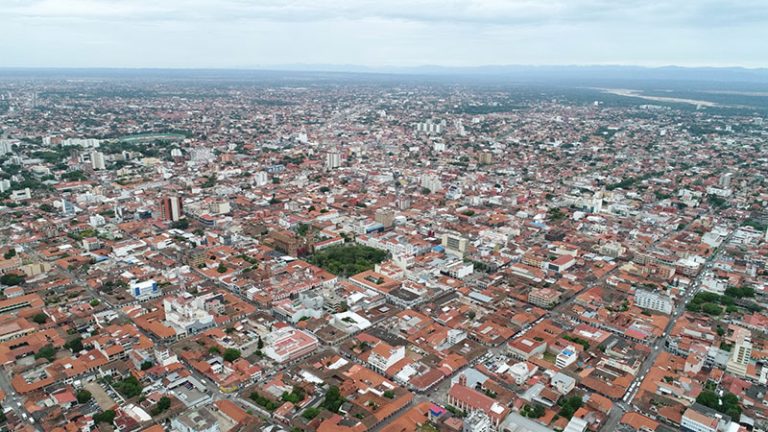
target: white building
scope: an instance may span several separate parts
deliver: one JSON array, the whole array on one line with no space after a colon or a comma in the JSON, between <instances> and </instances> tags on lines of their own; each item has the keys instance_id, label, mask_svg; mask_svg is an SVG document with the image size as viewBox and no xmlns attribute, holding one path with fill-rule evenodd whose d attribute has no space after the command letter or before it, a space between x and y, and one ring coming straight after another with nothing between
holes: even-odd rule
<instances>
[{"instance_id":1,"label":"white building","mask_svg":"<svg viewBox=\"0 0 768 432\"><path fill-rule=\"evenodd\" d=\"M570 345L565 348L557 355L555 365L560 369L565 368L576 362L578 358L578 354L574 346Z\"/></svg>"},{"instance_id":2,"label":"white building","mask_svg":"<svg viewBox=\"0 0 768 432\"><path fill-rule=\"evenodd\" d=\"M335 152L328 153L326 156L326 167L329 169L334 169L340 167L341 163L341 158L339 153L334 151Z\"/></svg>"},{"instance_id":3,"label":"white building","mask_svg":"<svg viewBox=\"0 0 768 432\"><path fill-rule=\"evenodd\" d=\"M392 346L384 342L378 342L373 348L368 360L373 369L381 373L386 372L391 367L405 357L405 346Z\"/></svg>"},{"instance_id":4,"label":"white building","mask_svg":"<svg viewBox=\"0 0 768 432\"><path fill-rule=\"evenodd\" d=\"M92 151L91 154L91 162L93 170L105 170L105 159L103 153L98 151Z\"/></svg>"},{"instance_id":5,"label":"white building","mask_svg":"<svg viewBox=\"0 0 768 432\"><path fill-rule=\"evenodd\" d=\"M731 422L729 417L721 414L705 406L695 403L684 412L681 421L681 430L687 432L714 432L730 430L729 426Z\"/></svg>"},{"instance_id":6,"label":"white building","mask_svg":"<svg viewBox=\"0 0 768 432\"><path fill-rule=\"evenodd\" d=\"M175 330L178 335L192 334L211 327L215 324L213 315L208 311L213 308L214 304L208 304L215 302L214 295L208 294L198 297L193 297L191 294L185 293L179 296L169 297L163 299L163 304L165 312L165 322Z\"/></svg>"},{"instance_id":7,"label":"white building","mask_svg":"<svg viewBox=\"0 0 768 432\"><path fill-rule=\"evenodd\" d=\"M743 377L747 375L747 368L751 361L751 354L752 350L751 335L748 329L740 329L738 335L736 335L738 339L731 352L731 355L726 365L726 371L736 376Z\"/></svg>"},{"instance_id":8,"label":"white building","mask_svg":"<svg viewBox=\"0 0 768 432\"><path fill-rule=\"evenodd\" d=\"M254 174L253 179L254 185L258 186L262 186L266 185L269 181L269 179L268 174L264 171L259 171Z\"/></svg>"},{"instance_id":9,"label":"white building","mask_svg":"<svg viewBox=\"0 0 768 432\"><path fill-rule=\"evenodd\" d=\"M428 189L432 192L440 191L442 188L442 184L440 180L437 176L428 174L424 175L420 178L420 184L422 188Z\"/></svg>"},{"instance_id":10,"label":"white building","mask_svg":"<svg viewBox=\"0 0 768 432\"><path fill-rule=\"evenodd\" d=\"M510 367L506 372L510 375L517 385L522 385L531 377L538 371L538 367L534 365L530 364L526 362L518 362Z\"/></svg>"},{"instance_id":11,"label":"white building","mask_svg":"<svg viewBox=\"0 0 768 432\"><path fill-rule=\"evenodd\" d=\"M279 363L295 360L311 353L318 347L319 343L317 339L313 335L286 325L280 326L275 325L276 328L266 337L266 346L264 350L265 355Z\"/></svg>"},{"instance_id":12,"label":"white building","mask_svg":"<svg viewBox=\"0 0 768 432\"><path fill-rule=\"evenodd\" d=\"M148 280L143 282L135 282L131 283L129 290L131 295L136 299L140 301L148 300L148 299L159 296L162 293L156 281L152 280Z\"/></svg>"},{"instance_id":13,"label":"white building","mask_svg":"<svg viewBox=\"0 0 768 432\"><path fill-rule=\"evenodd\" d=\"M484 412L477 410L471 412L464 420L462 432L489 432L495 429L490 419Z\"/></svg>"},{"instance_id":14,"label":"white building","mask_svg":"<svg viewBox=\"0 0 768 432\"><path fill-rule=\"evenodd\" d=\"M637 289L635 292L635 303L638 307L658 311L667 314L671 314L674 306L672 299L668 296L660 293L641 289Z\"/></svg>"},{"instance_id":15,"label":"white building","mask_svg":"<svg viewBox=\"0 0 768 432\"><path fill-rule=\"evenodd\" d=\"M174 417L171 421L171 430L179 432L219 432L220 430L216 417L208 411L208 408L199 408L197 409L183 413Z\"/></svg>"},{"instance_id":16,"label":"white building","mask_svg":"<svg viewBox=\"0 0 768 432\"><path fill-rule=\"evenodd\" d=\"M70 146L77 146L89 148L95 148L99 147L100 143L100 139L90 138L69 138L62 141L61 145L65 147Z\"/></svg>"}]
</instances>

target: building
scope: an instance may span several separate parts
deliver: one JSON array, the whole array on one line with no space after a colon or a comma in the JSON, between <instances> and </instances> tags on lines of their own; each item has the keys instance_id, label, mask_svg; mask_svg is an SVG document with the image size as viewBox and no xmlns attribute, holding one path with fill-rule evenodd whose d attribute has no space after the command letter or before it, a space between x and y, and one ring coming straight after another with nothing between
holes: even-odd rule
<instances>
[{"instance_id":1,"label":"building","mask_svg":"<svg viewBox=\"0 0 768 432\"><path fill-rule=\"evenodd\" d=\"M567 367L576 362L578 358L578 354L576 351L574 346L570 345L565 348L557 355L555 364L558 368L562 369Z\"/></svg>"},{"instance_id":2,"label":"building","mask_svg":"<svg viewBox=\"0 0 768 432\"><path fill-rule=\"evenodd\" d=\"M747 374L747 369L751 359L752 350L751 335L748 329L738 329L735 335L736 342L731 352L731 355L726 365L726 370L727 372L740 377L745 377Z\"/></svg>"},{"instance_id":3,"label":"building","mask_svg":"<svg viewBox=\"0 0 768 432\"><path fill-rule=\"evenodd\" d=\"M209 311L219 308L222 304L221 300L216 298L220 296L209 293L203 296L197 297L193 297L191 294L185 293L179 296L169 297L163 299L163 303L165 314L165 322L174 329L179 336L196 333L214 325L214 317Z\"/></svg>"},{"instance_id":4,"label":"building","mask_svg":"<svg viewBox=\"0 0 768 432\"><path fill-rule=\"evenodd\" d=\"M536 366L527 362L518 362L508 368L507 372L512 378L517 385L522 385L538 371L538 366Z\"/></svg>"},{"instance_id":5,"label":"building","mask_svg":"<svg viewBox=\"0 0 768 432\"><path fill-rule=\"evenodd\" d=\"M341 163L341 158L339 153L334 151L335 152L331 152L326 155L326 167L329 169L334 169L340 167Z\"/></svg>"},{"instance_id":6,"label":"building","mask_svg":"<svg viewBox=\"0 0 768 432\"><path fill-rule=\"evenodd\" d=\"M443 234L442 241L442 245L445 249L447 254L456 256L463 257L467 249L468 241L467 239L461 236L449 233L445 233L447 234Z\"/></svg>"},{"instance_id":7,"label":"building","mask_svg":"<svg viewBox=\"0 0 768 432\"><path fill-rule=\"evenodd\" d=\"M162 199L160 211L161 211L161 218L166 221L170 221L175 222L181 219L183 215L183 205L181 197L175 196L170 197L166 197Z\"/></svg>"},{"instance_id":8,"label":"building","mask_svg":"<svg viewBox=\"0 0 768 432\"><path fill-rule=\"evenodd\" d=\"M45 304L41 297L37 294L28 294L26 295L19 296L0 301L0 314L11 312L26 308L41 308L45 306Z\"/></svg>"},{"instance_id":9,"label":"building","mask_svg":"<svg viewBox=\"0 0 768 432\"><path fill-rule=\"evenodd\" d=\"M672 300L669 296L657 292L641 289L637 289L635 292L635 304L639 307L661 312L667 314L671 314L673 310L674 304Z\"/></svg>"},{"instance_id":10,"label":"building","mask_svg":"<svg viewBox=\"0 0 768 432\"><path fill-rule=\"evenodd\" d=\"M728 172L721 175L718 183L720 187L724 189L728 189L730 187L733 176L733 173L729 172Z\"/></svg>"},{"instance_id":11,"label":"building","mask_svg":"<svg viewBox=\"0 0 768 432\"><path fill-rule=\"evenodd\" d=\"M265 355L274 360L280 363L292 361L307 355L314 351L318 346L318 340L310 334L284 324L279 325L275 324L273 331L266 337L266 346L264 350Z\"/></svg>"},{"instance_id":12,"label":"building","mask_svg":"<svg viewBox=\"0 0 768 432\"><path fill-rule=\"evenodd\" d=\"M91 159L92 169L97 170L102 170L106 169L105 164L105 159L103 153L98 151L92 151L91 154Z\"/></svg>"},{"instance_id":13,"label":"building","mask_svg":"<svg viewBox=\"0 0 768 432\"><path fill-rule=\"evenodd\" d=\"M420 180L421 187L427 189L432 192L436 192L442 190L442 184L440 180L437 176L433 175L423 175Z\"/></svg>"},{"instance_id":14,"label":"building","mask_svg":"<svg viewBox=\"0 0 768 432\"><path fill-rule=\"evenodd\" d=\"M574 416L568 423L564 432L582 432L586 431L589 424L584 418Z\"/></svg>"},{"instance_id":15,"label":"building","mask_svg":"<svg viewBox=\"0 0 768 432\"><path fill-rule=\"evenodd\" d=\"M392 227L394 223L395 218L395 214L394 210L386 208L381 208L376 211L375 216L375 221L381 224L386 228Z\"/></svg>"},{"instance_id":16,"label":"building","mask_svg":"<svg viewBox=\"0 0 768 432\"><path fill-rule=\"evenodd\" d=\"M161 293L160 289L156 281L152 280L147 280L149 281L131 283L130 288L130 292L133 297L137 300L142 301L147 300L151 298L159 296Z\"/></svg>"},{"instance_id":17,"label":"building","mask_svg":"<svg viewBox=\"0 0 768 432\"><path fill-rule=\"evenodd\" d=\"M528 295L528 302L537 306L544 308L550 308L559 303L561 296L558 290L550 288L532 288Z\"/></svg>"},{"instance_id":18,"label":"building","mask_svg":"<svg viewBox=\"0 0 768 432\"><path fill-rule=\"evenodd\" d=\"M489 432L493 430L493 426L490 419L487 415L480 411L473 411L465 418L463 427L462 432Z\"/></svg>"},{"instance_id":19,"label":"building","mask_svg":"<svg viewBox=\"0 0 768 432\"><path fill-rule=\"evenodd\" d=\"M681 420L681 431L686 432L717 432L720 430L726 430L731 418L701 404L695 403L685 411Z\"/></svg>"},{"instance_id":20,"label":"building","mask_svg":"<svg viewBox=\"0 0 768 432\"><path fill-rule=\"evenodd\" d=\"M405 346L392 346L380 340L373 348L369 356L368 361L374 370L380 373L384 373L391 367L401 360L405 358Z\"/></svg>"},{"instance_id":21,"label":"building","mask_svg":"<svg viewBox=\"0 0 768 432\"><path fill-rule=\"evenodd\" d=\"M480 411L489 418L492 426L492 430L496 430L509 413L509 408L500 403L481 392L467 386L467 376L462 374L459 378L459 382L451 387L448 393L448 403L453 406L469 413L476 411Z\"/></svg>"},{"instance_id":22,"label":"building","mask_svg":"<svg viewBox=\"0 0 768 432\"><path fill-rule=\"evenodd\" d=\"M219 432L220 430L216 417L205 408L198 408L174 417L171 421L171 426L172 430L180 432Z\"/></svg>"}]
</instances>

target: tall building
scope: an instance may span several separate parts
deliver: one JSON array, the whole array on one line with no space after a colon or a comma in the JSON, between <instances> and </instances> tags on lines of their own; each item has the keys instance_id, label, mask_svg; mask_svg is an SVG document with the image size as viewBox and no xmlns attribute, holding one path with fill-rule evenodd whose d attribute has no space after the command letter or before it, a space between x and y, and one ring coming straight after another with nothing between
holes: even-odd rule
<instances>
[{"instance_id":1,"label":"tall building","mask_svg":"<svg viewBox=\"0 0 768 432\"><path fill-rule=\"evenodd\" d=\"M97 151L93 151L92 153L91 151L91 158L92 168L95 170L104 170L105 168L105 163L104 154L101 152Z\"/></svg>"},{"instance_id":2,"label":"tall building","mask_svg":"<svg viewBox=\"0 0 768 432\"><path fill-rule=\"evenodd\" d=\"M463 257L467 249L468 240L456 234L447 233L443 234L442 241L442 246L446 249L446 253L451 255Z\"/></svg>"},{"instance_id":3,"label":"tall building","mask_svg":"<svg viewBox=\"0 0 768 432\"><path fill-rule=\"evenodd\" d=\"M381 223L385 228L389 228L394 224L395 214L394 210L387 208L382 208L377 210L375 214L375 218L376 222Z\"/></svg>"},{"instance_id":4,"label":"tall building","mask_svg":"<svg viewBox=\"0 0 768 432\"><path fill-rule=\"evenodd\" d=\"M733 176L733 173L729 172L722 174L719 179L719 186L726 189L730 187Z\"/></svg>"},{"instance_id":5,"label":"tall building","mask_svg":"<svg viewBox=\"0 0 768 432\"><path fill-rule=\"evenodd\" d=\"M338 168L341 164L341 160L340 155L339 153L334 151L335 152L328 153L326 156L326 167L329 169L333 169Z\"/></svg>"},{"instance_id":6,"label":"tall building","mask_svg":"<svg viewBox=\"0 0 768 432\"><path fill-rule=\"evenodd\" d=\"M161 219L168 221L178 221L183 215L183 206L181 197L175 196L163 198L161 204Z\"/></svg>"},{"instance_id":7,"label":"tall building","mask_svg":"<svg viewBox=\"0 0 768 432\"><path fill-rule=\"evenodd\" d=\"M751 334L749 330L745 329L738 329L734 337L737 340L731 352L731 356L726 365L726 371L736 376L743 377L747 375L747 369L751 359L752 346L751 341Z\"/></svg>"}]
</instances>

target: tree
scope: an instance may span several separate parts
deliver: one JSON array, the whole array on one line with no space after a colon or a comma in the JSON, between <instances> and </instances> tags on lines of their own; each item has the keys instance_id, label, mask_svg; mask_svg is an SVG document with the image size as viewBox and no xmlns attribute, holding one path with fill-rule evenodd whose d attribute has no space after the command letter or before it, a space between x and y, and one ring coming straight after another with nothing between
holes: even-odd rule
<instances>
[{"instance_id":1,"label":"tree","mask_svg":"<svg viewBox=\"0 0 768 432\"><path fill-rule=\"evenodd\" d=\"M341 406L346 400L341 396L339 387L335 386L331 386L325 396L322 406L331 412L338 413Z\"/></svg>"},{"instance_id":2,"label":"tree","mask_svg":"<svg viewBox=\"0 0 768 432\"><path fill-rule=\"evenodd\" d=\"M570 420L573 415L583 404L582 398L578 396L571 396L573 397L563 399L559 402L561 409L559 415L566 418Z\"/></svg>"},{"instance_id":3,"label":"tree","mask_svg":"<svg viewBox=\"0 0 768 432\"><path fill-rule=\"evenodd\" d=\"M141 363L140 369L143 371L147 370L153 367L153 363L151 361L147 360L146 360Z\"/></svg>"},{"instance_id":4,"label":"tree","mask_svg":"<svg viewBox=\"0 0 768 432\"><path fill-rule=\"evenodd\" d=\"M701 306L702 312L703 312L709 315L715 316L719 315L723 312L723 308L713 303L705 303Z\"/></svg>"},{"instance_id":5,"label":"tree","mask_svg":"<svg viewBox=\"0 0 768 432\"><path fill-rule=\"evenodd\" d=\"M712 390L703 390L696 399L696 402L703 405L718 411L731 417L737 422L741 414L741 409L738 397L730 392L726 392L720 397Z\"/></svg>"},{"instance_id":6,"label":"tree","mask_svg":"<svg viewBox=\"0 0 768 432\"><path fill-rule=\"evenodd\" d=\"M220 273L225 273L228 269L223 263L219 263L218 267L217 268L217 272Z\"/></svg>"},{"instance_id":7,"label":"tree","mask_svg":"<svg viewBox=\"0 0 768 432\"><path fill-rule=\"evenodd\" d=\"M152 415L156 416L164 412L170 408L171 404L171 399L165 396L164 396L160 398L158 402L152 410Z\"/></svg>"},{"instance_id":8,"label":"tree","mask_svg":"<svg viewBox=\"0 0 768 432\"><path fill-rule=\"evenodd\" d=\"M262 350L264 346L263 340L262 340L261 336L258 336L257 349Z\"/></svg>"},{"instance_id":9,"label":"tree","mask_svg":"<svg viewBox=\"0 0 768 432\"><path fill-rule=\"evenodd\" d=\"M133 376L128 377L118 382L113 384L113 387L126 398L132 398L141 394L142 390L142 387L139 381Z\"/></svg>"},{"instance_id":10,"label":"tree","mask_svg":"<svg viewBox=\"0 0 768 432\"><path fill-rule=\"evenodd\" d=\"M12 248L5 252L4 257L7 260L13 258L15 255L16 257L16 250Z\"/></svg>"},{"instance_id":11,"label":"tree","mask_svg":"<svg viewBox=\"0 0 768 432\"><path fill-rule=\"evenodd\" d=\"M0 276L0 283L4 285L11 286L20 285L25 281L25 277L20 275L8 273Z\"/></svg>"},{"instance_id":12,"label":"tree","mask_svg":"<svg viewBox=\"0 0 768 432\"><path fill-rule=\"evenodd\" d=\"M112 424L116 415L115 411L111 410L106 410L93 416L94 423L103 423Z\"/></svg>"},{"instance_id":13,"label":"tree","mask_svg":"<svg viewBox=\"0 0 768 432\"><path fill-rule=\"evenodd\" d=\"M64 348L68 349L75 353L82 351L84 348L81 337L75 337L69 341L64 344Z\"/></svg>"},{"instance_id":14,"label":"tree","mask_svg":"<svg viewBox=\"0 0 768 432\"><path fill-rule=\"evenodd\" d=\"M232 348L227 348L223 354L223 358L225 361L232 362L236 360L241 357L241 353L239 350Z\"/></svg>"},{"instance_id":15,"label":"tree","mask_svg":"<svg viewBox=\"0 0 768 432\"><path fill-rule=\"evenodd\" d=\"M543 406L538 404L534 404L530 405L526 404L521 411L521 414L526 417L533 418L540 418L545 414L545 410Z\"/></svg>"},{"instance_id":16,"label":"tree","mask_svg":"<svg viewBox=\"0 0 768 432\"><path fill-rule=\"evenodd\" d=\"M311 407L309 408L308 408L302 413L302 417L308 421L314 419L320 412L319 408Z\"/></svg>"},{"instance_id":17,"label":"tree","mask_svg":"<svg viewBox=\"0 0 768 432\"><path fill-rule=\"evenodd\" d=\"M189 227L189 222L186 218L173 222L171 225L171 227L176 229L185 230Z\"/></svg>"},{"instance_id":18,"label":"tree","mask_svg":"<svg viewBox=\"0 0 768 432\"><path fill-rule=\"evenodd\" d=\"M88 390L82 389L77 391L76 396L78 403L83 404L91 400L92 396L92 395Z\"/></svg>"},{"instance_id":19,"label":"tree","mask_svg":"<svg viewBox=\"0 0 768 432\"><path fill-rule=\"evenodd\" d=\"M282 395L281 399L286 402L290 402L296 404L300 402L304 399L305 395L304 389L298 386L293 386L291 393L286 392Z\"/></svg>"},{"instance_id":20,"label":"tree","mask_svg":"<svg viewBox=\"0 0 768 432\"><path fill-rule=\"evenodd\" d=\"M383 395L384 397L390 399L394 399L395 395L394 391L390 390L388 390L383 393Z\"/></svg>"},{"instance_id":21,"label":"tree","mask_svg":"<svg viewBox=\"0 0 768 432\"><path fill-rule=\"evenodd\" d=\"M375 264L382 262L387 256L387 252L366 246L357 244L344 245L334 246L323 249L312 256L309 261L313 264L326 270L331 273L346 276L353 275L374 268Z\"/></svg>"},{"instance_id":22,"label":"tree","mask_svg":"<svg viewBox=\"0 0 768 432\"><path fill-rule=\"evenodd\" d=\"M97 299L92 299L89 304L93 307L97 307L100 303L101 302Z\"/></svg>"},{"instance_id":23,"label":"tree","mask_svg":"<svg viewBox=\"0 0 768 432\"><path fill-rule=\"evenodd\" d=\"M36 314L32 317L32 321L33 321L38 324L42 325L46 322L48 318L46 314L41 312Z\"/></svg>"},{"instance_id":24,"label":"tree","mask_svg":"<svg viewBox=\"0 0 768 432\"><path fill-rule=\"evenodd\" d=\"M56 349L51 345L46 345L35 353L34 358L37 359L44 358L51 362L54 360L56 353Z\"/></svg>"}]
</instances>

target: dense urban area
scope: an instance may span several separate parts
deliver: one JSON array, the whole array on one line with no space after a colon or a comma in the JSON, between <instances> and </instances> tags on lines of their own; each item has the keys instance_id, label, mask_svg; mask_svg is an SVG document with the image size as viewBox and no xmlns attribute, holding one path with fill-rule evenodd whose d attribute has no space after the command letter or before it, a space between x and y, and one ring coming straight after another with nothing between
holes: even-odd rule
<instances>
[{"instance_id":1,"label":"dense urban area","mask_svg":"<svg viewBox=\"0 0 768 432\"><path fill-rule=\"evenodd\" d=\"M434 82L325 75L276 81L109 78L3 78L0 83L0 427L7 431L350 432L513 432L658 431L735 432L768 430L768 311L768 129L766 112L742 106L610 89Z\"/></svg>"}]
</instances>

